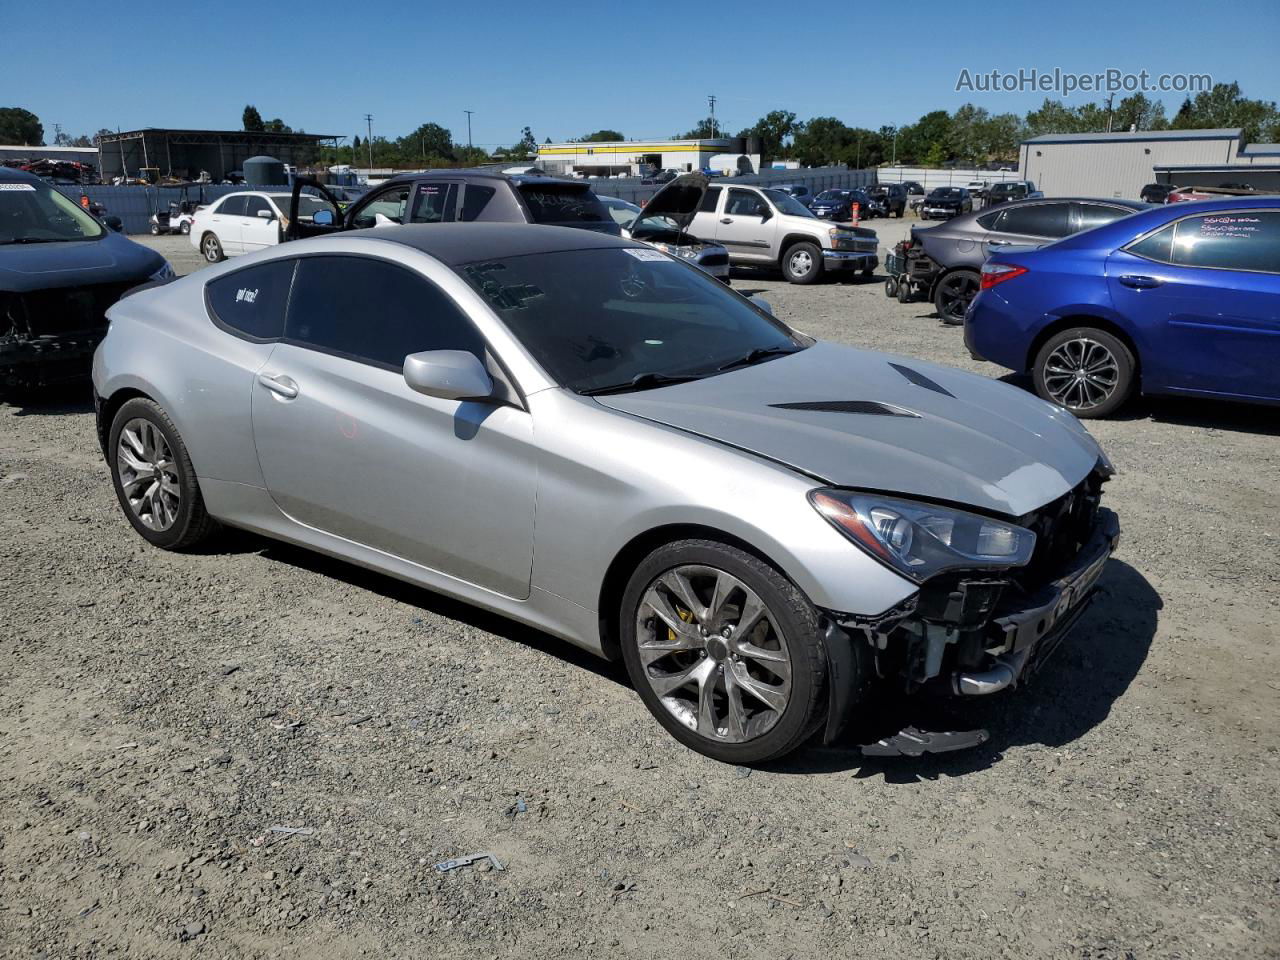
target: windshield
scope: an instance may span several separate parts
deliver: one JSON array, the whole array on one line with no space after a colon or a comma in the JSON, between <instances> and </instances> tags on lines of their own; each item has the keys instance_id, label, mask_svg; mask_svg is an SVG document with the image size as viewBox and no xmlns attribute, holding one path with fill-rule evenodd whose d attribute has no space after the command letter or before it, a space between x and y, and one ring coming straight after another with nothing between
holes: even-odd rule
<instances>
[{"instance_id":1,"label":"windshield","mask_svg":"<svg viewBox=\"0 0 1280 960\"><path fill-rule=\"evenodd\" d=\"M850 196L849 191L839 190L829 190L821 193L816 197L815 202L839 202Z\"/></svg>"},{"instance_id":2,"label":"windshield","mask_svg":"<svg viewBox=\"0 0 1280 960\"><path fill-rule=\"evenodd\" d=\"M761 191L781 213L790 215L814 218L814 214L810 210L789 194L777 189L767 189Z\"/></svg>"},{"instance_id":3,"label":"windshield","mask_svg":"<svg viewBox=\"0 0 1280 960\"><path fill-rule=\"evenodd\" d=\"M591 229L619 236L621 229L599 198L587 187L546 183L521 184L520 193L528 206L533 222Z\"/></svg>"},{"instance_id":4,"label":"windshield","mask_svg":"<svg viewBox=\"0 0 1280 960\"><path fill-rule=\"evenodd\" d=\"M617 198L605 198L600 199L615 222L619 225L624 227L631 223L641 211L641 207Z\"/></svg>"},{"instance_id":5,"label":"windshield","mask_svg":"<svg viewBox=\"0 0 1280 960\"><path fill-rule=\"evenodd\" d=\"M579 393L614 387L628 388L636 379L648 376L654 386L663 378L705 377L755 351L796 350L808 343L708 275L652 249L613 248L554 252L481 261L458 267L459 272L484 298L522 344L556 382Z\"/></svg>"},{"instance_id":6,"label":"windshield","mask_svg":"<svg viewBox=\"0 0 1280 960\"><path fill-rule=\"evenodd\" d=\"M946 187L948 188L936 188L929 194L930 198L937 199L952 199L960 197L960 188Z\"/></svg>"},{"instance_id":7,"label":"windshield","mask_svg":"<svg viewBox=\"0 0 1280 960\"><path fill-rule=\"evenodd\" d=\"M79 205L44 183L0 180L0 244L78 241L100 239L106 232L101 224Z\"/></svg>"}]
</instances>

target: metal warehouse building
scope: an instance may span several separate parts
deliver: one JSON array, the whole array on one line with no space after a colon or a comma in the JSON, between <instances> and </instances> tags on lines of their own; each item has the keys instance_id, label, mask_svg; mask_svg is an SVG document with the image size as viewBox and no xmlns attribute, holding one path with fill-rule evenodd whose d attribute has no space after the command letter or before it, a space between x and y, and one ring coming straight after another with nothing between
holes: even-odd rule
<instances>
[{"instance_id":1,"label":"metal warehouse building","mask_svg":"<svg viewBox=\"0 0 1280 960\"><path fill-rule=\"evenodd\" d=\"M727 137L714 139L625 141L588 143L574 142L541 145L538 149L539 166L548 173L563 175L579 174L589 176L643 175L647 168L672 169L683 172L709 168L739 172L759 172L760 146L756 138ZM741 169L744 163L750 165L750 170Z\"/></svg>"},{"instance_id":2,"label":"metal warehouse building","mask_svg":"<svg viewBox=\"0 0 1280 960\"><path fill-rule=\"evenodd\" d=\"M1138 198L1144 184L1159 182L1183 186L1246 182L1256 188L1280 192L1280 146L1269 144L1243 145L1241 129L1211 129L1203 130L1150 131L1045 135L1021 142L1020 171L1048 195Z\"/></svg>"},{"instance_id":3,"label":"metal warehouse building","mask_svg":"<svg viewBox=\"0 0 1280 960\"><path fill-rule=\"evenodd\" d=\"M120 175L137 176L140 170L149 169L158 172L158 176L189 180L197 179L202 171L207 171L214 182L224 180L229 172L241 170L244 161L253 156L270 155L286 164L305 165L314 162L319 145L337 145L338 136L313 134L147 128L140 130L104 135L98 142L98 165L101 177L106 181Z\"/></svg>"}]
</instances>

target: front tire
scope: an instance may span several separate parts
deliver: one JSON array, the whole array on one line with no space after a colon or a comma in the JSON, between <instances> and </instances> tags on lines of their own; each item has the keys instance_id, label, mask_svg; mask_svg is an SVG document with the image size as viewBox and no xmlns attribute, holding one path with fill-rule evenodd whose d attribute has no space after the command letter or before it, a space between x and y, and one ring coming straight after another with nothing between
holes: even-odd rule
<instances>
[{"instance_id":1,"label":"front tire","mask_svg":"<svg viewBox=\"0 0 1280 960\"><path fill-rule=\"evenodd\" d=\"M785 755L803 745L825 718L826 657L820 637L818 613L802 592L770 565L740 549L710 540L683 540L658 548L639 565L625 589L621 609L621 641L623 658L633 685L648 709L669 733L689 748L723 762L741 764L759 763Z\"/></svg>"},{"instance_id":2,"label":"front tire","mask_svg":"<svg viewBox=\"0 0 1280 960\"><path fill-rule=\"evenodd\" d=\"M821 250L817 245L807 242L802 242L791 245L782 256L782 271L787 282L798 284L810 284L819 281L823 271L823 263Z\"/></svg>"},{"instance_id":3,"label":"front tire","mask_svg":"<svg viewBox=\"0 0 1280 960\"><path fill-rule=\"evenodd\" d=\"M176 428L162 407L149 399L135 398L123 404L113 418L107 450L113 484L121 509L135 530L153 546L178 551L190 548L209 537L217 527L216 521L207 514L188 452Z\"/></svg>"},{"instance_id":4,"label":"front tire","mask_svg":"<svg viewBox=\"0 0 1280 960\"><path fill-rule=\"evenodd\" d=\"M1120 409L1128 400L1136 387L1135 360L1127 345L1111 334L1098 328L1080 327L1063 331L1050 338L1037 353L1032 372L1036 392L1042 398L1065 408L1081 419L1105 418Z\"/></svg>"},{"instance_id":5,"label":"front tire","mask_svg":"<svg viewBox=\"0 0 1280 960\"><path fill-rule=\"evenodd\" d=\"M970 270L957 270L940 277L934 292L934 305L940 319L945 323L953 325L962 325L968 307L978 292L980 284L980 277L978 273Z\"/></svg>"},{"instance_id":6,"label":"front tire","mask_svg":"<svg viewBox=\"0 0 1280 960\"><path fill-rule=\"evenodd\" d=\"M212 233L208 233L201 239L201 252L208 263L216 263L225 259L225 255L219 241L218 237Z\"/></svg>"}]
</instances>

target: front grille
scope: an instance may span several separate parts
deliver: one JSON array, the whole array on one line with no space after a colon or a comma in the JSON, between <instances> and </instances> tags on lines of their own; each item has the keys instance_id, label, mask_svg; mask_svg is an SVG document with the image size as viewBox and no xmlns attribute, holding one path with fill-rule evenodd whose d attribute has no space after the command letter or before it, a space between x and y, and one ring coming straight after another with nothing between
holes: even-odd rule
<instances>
[{"instance_id":1,"label":"front grille","mask_svg":"<svg viewBox=\"0 0 1280 960\"><path fill-rule=\"evenodd\" d=\"M874 240L857 240L854 244L854 250L861 252L868 252L873 253L878 250L878 241Z\"/></svg>"},{"instance_id":2,"label":"front grille","mask_svg":"<svg viewBox=\"0 0 1280 960\"><path fill-rule=\"evenodd\" d=\"M1062 572L1079 553L1089 539L1097 519L1103 478L1096 470L1068 493L1043 507L1019 519L1019 524L1033 531L1038 536L1031 561L1017 573L1015 577L1023 588L1030 591L1051 581Z\"/></svg>"},{"instance_id":3,"label":"front grille","mask_svg":"<svg viewBox=\"0 0 1280 960\"><path fill-rule=\"evenodd\" d=\"M138 281L52 289L9 295L8 312L14 333L21 339L105 333L107 323L105 313L127 290L137 285Z\"/></svg>"},{"instance_id":4,"label":"front grille","mask_svg":"<svg viewBox=\"0 0 1280 960\"><path fill-rule=\"evenodd\" d=\"M713 253L704 255L699 258L698 263L703 266L724 266L729 264L729 258L727 253Z\"/></svg>"}]
</instances>

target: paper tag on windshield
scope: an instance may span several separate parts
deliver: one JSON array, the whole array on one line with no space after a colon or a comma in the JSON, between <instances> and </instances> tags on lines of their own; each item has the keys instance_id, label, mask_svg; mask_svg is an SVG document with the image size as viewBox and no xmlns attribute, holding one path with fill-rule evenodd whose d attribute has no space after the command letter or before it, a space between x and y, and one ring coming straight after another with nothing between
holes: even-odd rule
<instances>
[{"instance_id":1,"label":"paper tag on windshield","mask_svg":"<svg viewBox=\"0 0 1280 960\"><path fill-rule=\"evenodd\" d=\"M0 183L0 191L26 191L35 192L34 185L27 183Z\"/></svg>"},{"instance_id":2,"label":"paper tag on windshield","mask_svg":"<svg viewBox=\"0 0 1280 960\"><path fill-rule=\"evenodd\" d=\"M626 248L625 252L639 260L647 262L669 262L669 258L659 250L647 249Z\"/></svg>"}]
</instances>

